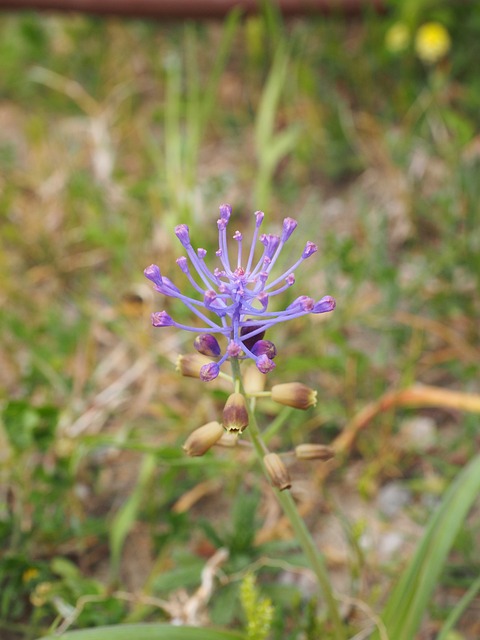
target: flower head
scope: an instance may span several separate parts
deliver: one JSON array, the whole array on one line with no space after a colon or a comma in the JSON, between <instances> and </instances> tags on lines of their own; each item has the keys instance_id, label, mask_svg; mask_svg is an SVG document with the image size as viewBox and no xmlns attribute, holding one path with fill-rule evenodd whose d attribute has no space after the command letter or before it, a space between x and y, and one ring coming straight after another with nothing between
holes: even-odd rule
<instances>
[{"instance_id":1,"label":"flower head","mask_svg":"<svg viewBox=\"0 0 480 640\"><path fill-rule=\"evenodd\" d=\"M385 37L385 43L387 50L394 54L401 53L409 46L410 38L410 32L408 26L404 23L400 22L396 22L387 30Z\"/></svg>"},{"instance_id":2,"label":"flower head","mask_svg":"<svg viewBox=\"0 0 480 640\"><path fill-rule=\"evenodd\" d=\"M443 58L449 52L451 45L451 39L449 33L443 25L437 22L429 22L422 25L418 30L415 36L415 50L419 58L426 64L434 64Z\"/></svg>"},{"instance_id":3,"label":"flower head","mask_svg":"<svg viewBox=\"0 0 480 640\"><path fill-rule=\"evenodd\" d=\"M202 367L200 374L201 380L208 381L217 377L222 363L229 358L252 358L260 372L267 373L275 367L274 359L277 352L275 345L268 340L264 340L265 332L279 323L311 313L324 313L335 309L335 300L330 296L325 296L317 301L307 296L300 296L283 311L269 310L271 300L295 284L294 272L299 265L317 251L317 246L312 242L307 242L295 263L278 275L276 269L278 260L283 247L295 230L298 222L288 217L284 219L281 235L259 233L265 215L260 211L255 212L255 224L250 248L244 250L243 234L237 230L231 236L236 245L235 255L231 257L228 250L227 229L232 211L229 205L225 204L220 207L220 216L217 222L219 243L216 253L219 263L212 271L205 262L207 251L202 248L194 249L191 243L188 225L181 224L176 227L175 232L186 253L175 261L197 294L196 298L187 296L168 278L162 275L158 266L152 265L144 269L145 276L153 282L155 290L166 296L179 299L203 324L202 328L182 324L175 321L164 311L152 313L152 325L158 327L172 326L201 334L195 341L195 346L200 353L219 359ZM227 342L223 355L216 337L224 336Z\"/></svg>"}]
</instances>

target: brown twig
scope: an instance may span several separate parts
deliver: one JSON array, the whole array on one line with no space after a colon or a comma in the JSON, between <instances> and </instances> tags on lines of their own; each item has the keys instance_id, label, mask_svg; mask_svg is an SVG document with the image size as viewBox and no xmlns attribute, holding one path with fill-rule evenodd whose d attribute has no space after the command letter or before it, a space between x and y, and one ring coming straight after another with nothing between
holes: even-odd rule
<instances>
[{"instance_id":1,"label":"brown twig","mask_svg":"<svg viewBox=\"0 0 480 640\"><path fill-rule=\"evenodd\" d=\"M332 442L337 454L345 454L349 452L359 432L368 426L372 419L378 414L396 407L438 407L480 413L480 395L448 390L440 387L421 385L415 385L406 389L387 392L378 400L367 405L352 418L347 424L340 435Z\"/></svg>"}]
</instances>

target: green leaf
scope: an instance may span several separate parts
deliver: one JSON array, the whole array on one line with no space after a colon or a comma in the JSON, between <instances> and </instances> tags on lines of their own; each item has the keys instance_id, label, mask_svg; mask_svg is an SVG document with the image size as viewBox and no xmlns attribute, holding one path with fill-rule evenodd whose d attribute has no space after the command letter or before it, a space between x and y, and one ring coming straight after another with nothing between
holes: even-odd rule
<instances>
[{"instance_id":1,"label":"green leaf","mask_svg":"<svg viewBox=\"0 0 480 640\"><path fill-rule=\"evenodd\" d=\"M185 627L174 626L167 624L148 624L123 625L99 627L95 629L80 630L65 633L60 636L55 635L47 636L38 640L58 640L59 637L65 640L179 640L244 640L244 636L236 632L203 628Z\"/></svg>"},{"instance_id":2,"label":"green leaf","mask_svg":"<svg viewBox=\"0 0 480 640\"><path fill-rule=\"evenodd\" d=\"M461 472L448 489L440 506L431 518L421 541L411 562L404 572L389 598L382 617L390 640L410 640L415 637L448 555L458 533L467 515L480 490L480 456L476 456ZM377 631L371 639L376 640L380 637Z\"/></svg>"}]
</instances>

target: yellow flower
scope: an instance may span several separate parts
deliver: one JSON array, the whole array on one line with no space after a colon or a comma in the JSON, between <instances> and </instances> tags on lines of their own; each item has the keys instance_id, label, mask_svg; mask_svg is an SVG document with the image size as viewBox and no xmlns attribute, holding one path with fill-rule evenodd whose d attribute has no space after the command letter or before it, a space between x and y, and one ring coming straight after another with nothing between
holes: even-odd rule
<instances>
[{"instance_id":1,"label":"yellow flower","mask_svg":"<svg viewBox=\"0 0 480 640\"><path fill-rule=\"evenodd\" d=\"M22 582L27 583L35 579L39 576L39 572L37 568L31 567L27 569L26 569L22 575Z\"/></svg>"},{"instance_id":2,"label":"yellow flower","mask_svg":"<svg viewBox=\"0 0 480 640\"><path fill-rule=\"evenodd\" d=\"M418 30L415 37L415 50L419 58L426 64L433 64L437 62L447 54L451 47L451 39L449 34L444 26L437 22L429 22L422 25Z\"/></svg>"},{"instance_id":3,"label":"yellow flower","mask_svg":"<svg viewBox=\"0 0 480 640\"><path fill-rule=\"evenodd\" d=\"M403 51L408 47L410 40L410 33L408 27L404 23L398 22L390 27L386 33L385 38L385 45L388 51L395 54Z\"/></svg>"}]
</instances>

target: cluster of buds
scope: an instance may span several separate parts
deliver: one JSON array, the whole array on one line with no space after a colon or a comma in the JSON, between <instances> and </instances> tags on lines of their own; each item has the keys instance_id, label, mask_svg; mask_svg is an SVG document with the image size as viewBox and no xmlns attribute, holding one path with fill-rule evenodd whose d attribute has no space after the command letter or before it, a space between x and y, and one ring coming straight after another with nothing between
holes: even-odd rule
<instances>
[{"instance_id":1,"label":"cluster of buds","mask_svg":"<svg viewBox=\"0 0 480 640\"><path fill-rule=\"evenodd\" d=\"M195 292L196 298L186 295L152 263L143 273L154 285L154 289L165 296L180 300L203 324L201 328L176 322L165 310L151 314L153 327L175 327L198 334L193 342L197 353L179 357L177 367L183 376L196 377L207 382L219 377L221 365L229 359L254 361L258 372L265 374L274 369L277 352L275 344L265 338L266 332L279 323L312 313L321 314L335 309L335 299L327 295L317 301L305 295L299 296L283 310L271 310L271 300L295 284L295 269L317 251L317 246L308 240L295 263L279 274L275 272L282 249L297 227L297 221L288 217L283 220L281 235L259 233L265 215L260 211L255 212L255 225L249 250L244 249L242 232L234 231L232 238L236 245L236 255L231 258L228 251L227 228L232 210L228 204L220 206L220 216L217 221L218 235L218 247L216 254L220 265L210 270L205 261L207 251L202 248L193 249L188 226L182 223L175 228L175 233L186 253L175 261ZM201 456L218 443L225 433L236 440L248 426L249 418L247 402L243 394L236 392L229 396L224 407L221 422L213 421L198 428L185 440L184 449L189 456ZM269 395L274 402L287 406L304 410L316 405L316 392L305 385L295 382L274 385L270 392L248 392L251 397ZM283 491L291 485L287 468L277 453L265 453L264 464L273 485ZM319 445L300 445L295 452L298 459L329 459L328 447ZM227 343L223 351L216 336L223 336ZM257 242L261 246L257 255Z\"/></svg>"},{"instance_id":2,"label":"cluster of buds","mask_svg":"<svg viewBox=\"0 0 480 640\"><path fill-rule=\"evenodd\" d=\"M243 394L235 392L230 394L224 406L221 423L216 421L210 422L196 429L187 439L183 447L188 456L201 456L218 443L224 434L228 434L235 441L249 425L249 419L247 401ZM265 392L260 395L270 395L273 400L280 404L304 410L316 404L316 391L299 382L273 385L271 392ZM291 487L291 481L287 467L281 457L277 453L267 452L263 459L265 468L273 486L282 491ZM295 447L294 453L297 460L318 460L325 461L334 457L335 453L332 447L320 444L302 444ZM187 376L194 375L199 376L198 362L195 370L189 357L181 357L179 368ZM253 397L257 394L251 393Z\"/></svg>"},{"instance_id":3,"label":"cluster of buds","mask_svg":"<svg viewBox=\"0 0 480 640\"><path fill-rule=\"evenodd\" d=\"M184 451L190 456L201 456L220 440L222 436L226 433L236 436L240 435L244 431L248 425L248 410L246 400L242 394L236 392L229 395L223 410L222 423L214 421L206 424L192 432L186 441L183 447Z\"/></svg>"}]
</instances>

